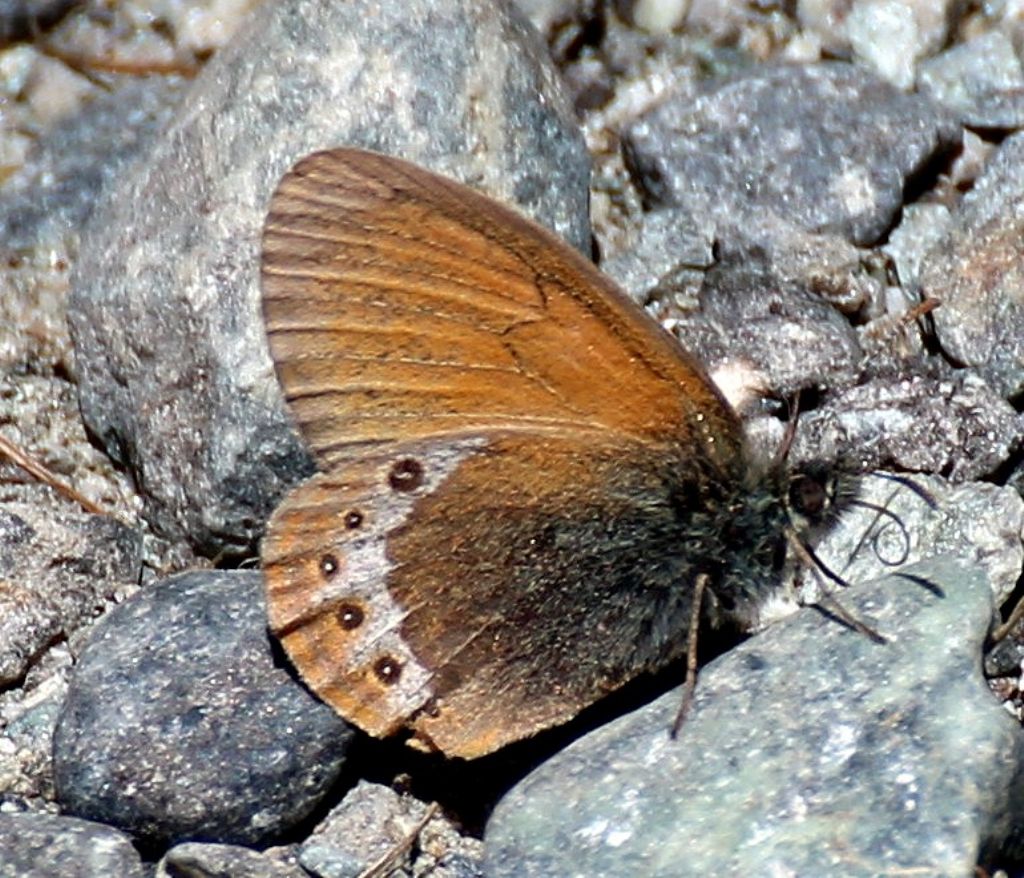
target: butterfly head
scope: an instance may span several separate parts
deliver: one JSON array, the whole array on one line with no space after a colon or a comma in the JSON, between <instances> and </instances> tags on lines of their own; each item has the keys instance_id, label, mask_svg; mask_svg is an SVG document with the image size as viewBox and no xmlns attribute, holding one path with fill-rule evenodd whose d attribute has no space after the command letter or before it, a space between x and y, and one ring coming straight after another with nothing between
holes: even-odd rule
<instances>
[{"instance_id":1,"label":"butterfly head","mask_svg":"<svg viewBox=\"0 0 1024 878\"><path fill-rule=\"evenodd\" d=\"M800 564L804 555L793 551L794 542L807 549L833 527L857 498L859 479L826 463L812 462L795 469L776 466L764 471L751 471L726 508L719 524L720 548L716 555L717 567L712 572L710 617L713 625L729 624L743 631L757 630L778 613L765 607L779 600L785 602L784 583L787 565Z\"/></svg>"}]
</instances>

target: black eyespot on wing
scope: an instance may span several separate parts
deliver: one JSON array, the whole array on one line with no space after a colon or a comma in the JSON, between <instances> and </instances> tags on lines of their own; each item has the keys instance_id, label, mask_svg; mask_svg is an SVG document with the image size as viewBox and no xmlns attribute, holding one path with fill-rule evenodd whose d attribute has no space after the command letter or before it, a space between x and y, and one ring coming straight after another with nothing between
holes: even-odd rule
<instances>
[{"instance_id":1,"label":"black eyespot on wing","mask_svg":"<svg viewBox=\"0 0 1024 878\"><path fill-rule=\"evenodd\" d=\"M401 676L402 668L400 661L390 655L382 655L373 663L373 671L379 682L387 686L391 686L397 684Z\"/></svg>"},{"instance_id":2,"label":"black eyespot on wing","mask_svg":"<svg viewBox=\"0 0 1024 878\"><path fill-rule=\"evenodd\" d=\"M364 522L364 516L362 512L358 510L352 510L347 512L344 518L344 524L347 530L354 530L359 528Z\"/></svg>"},{"instance_id":3,"label":"black eyespot on wing","mask_svg":"<svg viewBox=\"0 0 1024 878\"><path fill-rule=\"evenodd\" d=\"M388 480L392 489L398 492L410 492L415 490L423 484L424 474L422 465L416 460L412 458L404 458L394 464L389 474Z\"/></svg>"},{"instance_id":4,"label":"black eyespot on wing","mask_svg":"<svg viewBox=\"0 0 1024 878\"><path fill-rule=\"evenodd\" d=\"M324 580L331 580L338 573L340 566L337 556L329 553L322 556L319 562L319 570L321 575Z\"/></svg>"},{"instance_id":5,"label":"black eyespot on wing","mask_svg":"<svg viewBox=\"0 0 1024 878\"><path fill-rule=\"evenodd\" d=\"M365 619L365 612L361 606L352 602L345 602L338 606L335 612L335 616L341 628L348 630L353 630L361 626Z\"/></svg>"}]
</instances>

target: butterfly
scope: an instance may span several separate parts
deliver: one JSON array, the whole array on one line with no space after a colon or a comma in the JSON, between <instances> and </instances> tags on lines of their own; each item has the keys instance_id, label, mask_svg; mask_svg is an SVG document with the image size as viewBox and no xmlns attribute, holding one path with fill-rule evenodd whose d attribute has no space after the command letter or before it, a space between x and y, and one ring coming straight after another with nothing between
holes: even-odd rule
<instances>
[{"instance_id":1,"label":"butterfly","mask_svg":"<svg viewBox=\"0 0 1024 878\"><path fill-rule=\"evenodd\" d=\"M406 731L413 746L470 759L567 721L608 692L687 653L697 583L707 583L698 614L713 625L755 628L763 602L776 590L787 541L787 480L778 461L756 466L745 447L741 422L696 360L593 264L551 232L471 188L399 159L347 147L304 157L283 177L271 200L262 241L262 304L270 354L293 419L320 471L286 495L268 524L261 551L270 627L307 685L343 717L375 737Z\"/></svg>"}]
</instances>

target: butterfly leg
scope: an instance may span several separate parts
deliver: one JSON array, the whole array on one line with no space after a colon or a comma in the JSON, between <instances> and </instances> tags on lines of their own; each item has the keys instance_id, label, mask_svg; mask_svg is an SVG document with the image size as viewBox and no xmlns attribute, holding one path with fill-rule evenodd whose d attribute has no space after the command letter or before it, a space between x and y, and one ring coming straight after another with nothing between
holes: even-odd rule
<instances>
[{"instance_id":1,"label":"butterfly leg","mask_svg":"<svg viewBox=\"0 0 1024 878\"><path fill-rule=\"evenodd\" d=\"M693 700L697 679L697 667L698 661L697 644L703 598L710 577L705 572L697 575L695 584L688 631L686 663L686 671L681 702L671 729L670 736L675 739L687 715Z\"/></svg>"}]
</instances>

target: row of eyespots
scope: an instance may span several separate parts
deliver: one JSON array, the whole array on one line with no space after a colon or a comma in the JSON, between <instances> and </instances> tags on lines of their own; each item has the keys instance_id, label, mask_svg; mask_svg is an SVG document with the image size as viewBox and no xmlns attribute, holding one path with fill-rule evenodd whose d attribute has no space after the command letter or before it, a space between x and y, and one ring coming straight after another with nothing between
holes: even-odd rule
<instances>
[{"instance_id":1,"label":"row of eyespots","mask_svg":"<svg viewBox=\"0 0 1024 878\"><path fill-rule=\"evenodd\" d=\"M366 616L364 608L360 603L353 601L344 601L334 610L334 617L341 629L348 631L352 631L362 626L365 621ZM401 675L402 669L402 662L394 656L385 653L377 658L372 665L372 669L379 682L386 686L391 686L397 683Z\"/></svg>"},{"instance_id":2,"label":"row of eyespots","mask_svg":"<svg viewBox=\"0 0 1024 878\"><path fill-rule=\"evenodd\" d=\"M424 481L423 466L414 458L403 458L393 464L388 476L388 483L393 491L404 493L412 492L421 487ZM402 663L392 655L384 654L375 659L372 667L373 673L381 684L388 686L396 685L401 676ZM361 627L365 620L365 609L357 602L345 601L335 610L335 617L342 630L351 631ZM323 580L328 581L334 578L340 570L339 558L334 553L326 553L319 560L319 570ZM347 530L356 530L364 524L365 514L356 508L345 513L343 521Z\"/></svg>"},{"instance_id":3,"label":"row of eyespots","mask_svg":"<svg viewBox=\"0 0 1024 878\"><path fill-rule=\"evenodd\" d=\"M388 477L388 483L395 492L411 492L423 485L423 466L413 458L405 458L396 462L392 467ZM331 580L338 573L340 566L337 556L332 553L326 553L321 557L319 567L322 578L326 581ZM365 523L365 515L361 510L353 509L346 513L343 520L345 528L349 530L357 530Z\"/></svg>"}]
</instances>

